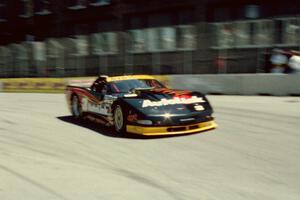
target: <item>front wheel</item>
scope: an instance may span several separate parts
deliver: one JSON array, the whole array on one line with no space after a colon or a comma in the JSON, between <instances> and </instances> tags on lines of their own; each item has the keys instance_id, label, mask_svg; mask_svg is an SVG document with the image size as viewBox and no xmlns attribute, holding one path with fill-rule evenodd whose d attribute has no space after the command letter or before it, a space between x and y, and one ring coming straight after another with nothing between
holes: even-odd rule
<instances>
[{"instance_id":1,"label":"front wheel","mask_svg":"<svg viewBox=\"0 0 300 200\"><path fill-rule=\"evenodd\" d=\"M124 111L120 105L117 105L114 110L114 123L115 131L120 134L125 133L126 131L126 122L125 118L126 116L124 115Z\"/></svg>"}]
</instances>

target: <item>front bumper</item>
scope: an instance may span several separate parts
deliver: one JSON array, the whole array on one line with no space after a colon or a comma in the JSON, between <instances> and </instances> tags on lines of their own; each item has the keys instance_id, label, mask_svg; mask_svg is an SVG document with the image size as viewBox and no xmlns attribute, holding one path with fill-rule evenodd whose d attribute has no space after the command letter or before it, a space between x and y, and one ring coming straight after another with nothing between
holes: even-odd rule
<instances>
[{"instance_id":1,"label":"front bumper","mask_svg":"<svg viewBox=\"0 0 300 200\"><path fill-rule=\"evenodd\" d=\"M163 135L168 135L185 134L194 133L216 128L218 126L217 125L214 120L210 120L212 121L203 122L194 124L177 126L170 126L156 127L129 125L128 124L126 128L127 132L142 135L148 136Z\"/></svg>"}]
</instances>

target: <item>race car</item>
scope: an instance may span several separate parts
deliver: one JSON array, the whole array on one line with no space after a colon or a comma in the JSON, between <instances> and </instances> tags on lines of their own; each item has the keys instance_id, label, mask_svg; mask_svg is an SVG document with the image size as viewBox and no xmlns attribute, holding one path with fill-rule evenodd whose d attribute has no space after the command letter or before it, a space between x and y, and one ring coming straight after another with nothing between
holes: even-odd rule
<instances>
[{"instance_id":1,"label":"race car","mask_svg":"<svg viewBox=\"0 0 300 200\"><path fill-rule=\"evenodd\" d=\"M198 92L169 89L153 77L148 75L133 75L129 76L116 76L112 77L104 76L100 76L93 82L89 84L85 83L75 85L69 84L66 89L66 96L69 108L74 118L79 119L88 119L106 126L114 127L116 134L131 133L149 136L152 135L169 135L193 133L216 128L217 125L212 116L213 110L207 98L202 94Z\"/></svg>"}]
</instances>

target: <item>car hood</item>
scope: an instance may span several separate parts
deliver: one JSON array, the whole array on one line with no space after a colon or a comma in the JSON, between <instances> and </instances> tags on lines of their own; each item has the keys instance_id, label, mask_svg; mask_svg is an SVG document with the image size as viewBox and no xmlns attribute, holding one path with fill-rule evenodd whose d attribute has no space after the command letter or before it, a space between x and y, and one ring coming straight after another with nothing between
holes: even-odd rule
<instances>
[{"instance_id":1,"label":"car hood","mask_svg":"<svg viewBox=\"0 0 300 200\"><path fill-rule=\"evenodd\" d=\"M163 115L167 113L178 116L179 115L186 115L194 113L207 112L212 112L211 107L206 97L202 94L198 92L189 91L183 90L175 90L164 88L159 89L136 90L134 95L128 95L132 97L124 97L124 101L125 101L132 107L136 109L146 115Z\"/></svg>"}]
</instances>

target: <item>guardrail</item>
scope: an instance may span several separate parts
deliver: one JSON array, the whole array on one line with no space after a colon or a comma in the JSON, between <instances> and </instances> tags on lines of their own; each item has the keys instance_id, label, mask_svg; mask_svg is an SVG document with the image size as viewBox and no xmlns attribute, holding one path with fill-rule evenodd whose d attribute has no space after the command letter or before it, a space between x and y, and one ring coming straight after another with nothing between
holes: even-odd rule
<instances>
[{"instance_id":1,"label":"guardrail","mask_svg":"<svg viewBox=\"0 0 300 200\"><path fill-rule=\"evenodd\" d=\"M277 96L300 95L300 75L292 74L222 74L214 75L176 75L154 76L158 79L171 88L192 90L199 91L206 94L242 95L273 95ZM0 79L0 92L39 92L60 93L64 91L66 85L70 82L75 82L78 80L94 80L96 77L77 77L73 78L26 78L4 79Z\"/></svg>"}]
</instances>

